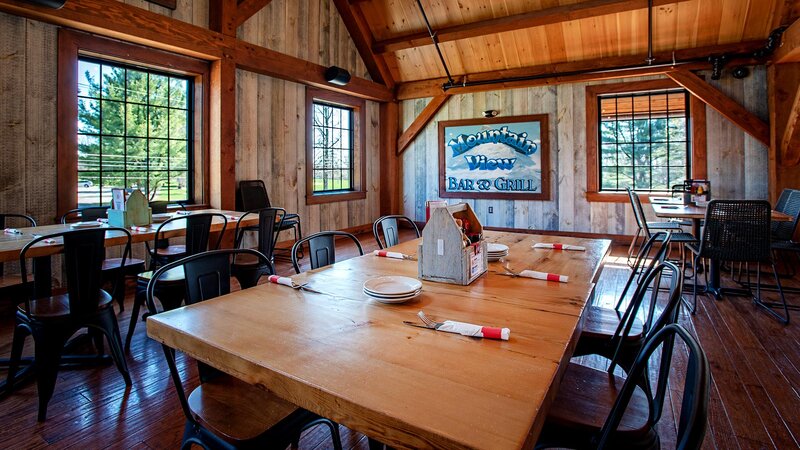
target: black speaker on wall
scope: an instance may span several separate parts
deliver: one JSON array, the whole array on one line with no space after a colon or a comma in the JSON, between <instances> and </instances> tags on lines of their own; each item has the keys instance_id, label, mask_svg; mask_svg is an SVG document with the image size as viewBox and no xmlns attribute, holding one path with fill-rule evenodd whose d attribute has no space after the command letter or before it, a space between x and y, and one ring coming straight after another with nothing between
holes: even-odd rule
<instances>
[{"instance_id":1,"label":"black speaker on wall","mask_svg":"<svg viewBox=\"0 0 800 450\"><path fill-rule=\"evenodd\" d=\"M66 2L66 0L24 0L25 2L33 5L51 8L56 9L60 9Z\"/></svg>"},{"instance_id":2,"label":"black speaker on wall","mask_svg":"<svg viewBox=\"0 0 800 450\"><path fill-rule=\"evenodd\" d=\"M343 86L347 84L351 80L351 76L349 72L345 69L336 66L332 66L327 68L324 74L326 81L330 82L330 83Z\"/></svg>"}]
</instances>

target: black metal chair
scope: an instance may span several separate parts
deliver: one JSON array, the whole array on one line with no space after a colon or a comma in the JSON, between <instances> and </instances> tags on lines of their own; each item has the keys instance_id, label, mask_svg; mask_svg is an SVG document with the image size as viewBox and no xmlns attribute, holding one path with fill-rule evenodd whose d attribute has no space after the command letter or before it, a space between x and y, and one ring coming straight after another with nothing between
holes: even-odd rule
<instances>
[{"instance_id":1,"label":"black metal chair","mask_svg":"<svg viewBox=\"0 0 800 450\"><path fill-rule=\"evenodd\" d=\"M682 232L682 223L670 221L662 222L654 221L648 222L641 204L640 199L632 188L628 187L626 189L632 206L637 227L636 233L635 233L628 250L628 256L629 262L632 257L640 237L644 233L644 240L649 238L648 232L654 230L658 231L667 230Z\"/></svg>"},{"instance_id":2,"label":"black metal chair","mask_svg":"<svg viewBox=\"0 0 800 450\"><path fill-rule=\"evenodd\" d=\"M149 204L152 214L164 214L168 212L169 205L172 204L168 201L150 201ZM179 202L174 202L182 209L180 210L186 211L185 203Z\"/></svg>"},{"instance_id":3,"label":"black metal chair","mask_svg":"<svg viewBox=\"0 0 800 450\"><path fill-rule=\"evenodd\" d=\"M373 224L373 233L380 249L382 249L399 244L399 222L404 222L410 225L419 239L420 231L415 223L408 217L401 215L387 215L379 218ZM383 241L381 239L381 234L378 230L382 231Z\"/></svg>"},{"instance_id":4,"label":"black metal chair","mask_svg":"<svg viewBox=\"0 0 800 450\"><path fill-rule=\"evenodd\" d=\"M707 358L696 339L680 325L670 324L648 339L626 379L574 363L569 364L540 436L536 448L561 447L603 449L651 449L660 447L660 438L655 428L662 415L667 391L675 339L683 340L688 352L685 368L680 413L677 423L676 449L699 449L702 445L707 426L711 374ZM659 348L661 349L655 395L649 397L641 388L650 360Z\"/></svg>"},{"instance_id":5,"label":"black metal chair","mask_svg":"<svg viewBox=\"0 0 800 450\"><path fill-rule=\"evenodd\" d=\"M637 355L650 337L664 327L677 321L681 302L683 278L678 267L671 262L662 262L648 272L637 288L625 312L616 323L611 322L599 324L591 322L588 315L573 356L580 356L590 354L600 355L612 361L608 373L612 373L617 364L626 371L630 371ZM666 277L670 281L666 296L666 302L657 316L661 281ZM641 322L638 316L643 307L647 309Z\"/></svg>"},{"instance_id":6,"label":"black metal chair","mask_svg":"<svg viewBox=\"0 0 800 450\"><path fill-rule=\"evenodd\" d=\"M653 234L650 238L646 240L639 250L632 266L630 274L615 306L614 310L619 311L625 300L630 288L635 282L637 287L645 275L659 263L663 262L666 258L671 238L671 231L662 231Z\"/></svg>"},{"instance_id":7,"label":"black metal chair","mask_svg":"<svg viewBox=\"0 0 800 450\"><path fill-rule=\"evenodd\" d=\"M800 190L788 189L784 189L775 207L775 211L782 212L795 218L790 222L780 222L774 221L771 225L772 240L771 247L776 260L779 254L789 255L793 255L800 264L800 243L794 241L793 238L800 220ZM789 270L789 276L793 278L796 273L794 266L784 259L784 264Z\"/></svg>"},{"instance_id":8,"label":"black metal chair","mask_svg":"<svg viewBox=\"0 0 800 450\"><path fill-rule=\"evenodd\" d=\"M244 229L241 225L242 221L249 215L258 214L259 222L257 228L257 250L267 257L269 264L265 264L258 258L253 258L250 254L237 255L232 264L232 272L239 282L242 289L248 288L256 285L260 277L265 274L275 274L272 264L277 232L281 227L286 213L283 208L264 208L259 210L249 211L243 214L237 222L235 232L235 248L240 248L244 238Z\"/></svg>"},{"instance_id":9,"label":"black metal chair","mask_svg":"<svg viewBox=\"0 0 800 450\"><path fill-rule=\"evenodd\" d=\"M685 244L697 243L698 239L691 233L685 232L679 227L670 233L670 243L679 245L679 257L682 274L685 267ZM647 222L644 214L640 198L637 193L630 189L628 189L629 196L633 205L637 223L640 227L640 231L644 233L645 239L650 239L653 235L650 225L651 222ZM663 222L658 222L655 224L663 224ZM666 256L669 258L669 254Z\"/></svg>"},{"instance_id":10,"label":"black metal chair","mask_svg":"<svg viewBox=\"0 0 800 450\"><path fill-rule=\"evenodd\" d=\"M341 450L341 443L337 424L290 403L261 388L246 383L198 361L200 385L187 395L175 359L176 351L164 344L163 349L170 373L178 394L178 398L186 418L185 428L181 448L188 448L192 443L207 448L285 448L291 444L296 444L302 431L319 424L327 426L331 433L334 449ZM230 261L233 256L249 255L268 263L266 256L252 249L232 249L211 251L193 255L166 265L155 272L146 290L146 302L150 314L161 312L156 303L155 291L161 275L182 267L186 277L186 303L191 305L230 293Z\"/></svg>"},{"instance_id":11,"label":"black metal chair","mask_svg":"<svg viewBox=\"0 0 800 450\"><path fill-rule=\"evenodd\" d=\"M266 187L262 180L243 180L239 182L239 210L244 211L249 211L272 207ZM285 230L294 230L294 238L295 242L302 238L302 232L300 216L295 213L286 213L282 224L276 233L276 240L279 233Z\"/></svg>"},{"instance_id":12,"label":"black metal chair","mask_svg":"<svg viewBox=\"0 0 800 450\"><path fill-rule=\"evenodd\" d=\"M220 213L194 213L186 215L173 217L161 223L156 230L153 248L146 247L151 258L150 271L159 266L208 249L210 229L213 220L216 216L224 222L216 242L212 249L218 249L227 226L227 217ZM165 245L168 241L166 235L175 223L181 221L186 221L185 244Z\"/></svg>"},{"instance_id":13,"label":"black metal chair","mask_svg":"<svg viewBox=\"0 0 800 450\"><path fill-rule=\"evenodd\" d=\"M291 250L292 263L296 273L300 273L297 254L304 244L308 243L309 249L309 257L311 269L316 269L336 262L335 249L335 237L341 237L348 238L353 241L356 245L360 255L363 255L363 249L357 238L352 234L340 231L323 231L304 238L294 244Z\"/></svg>"},{"instance_id":14,"label":"black metal chair","mask_svg":"<svg viewBox=\"0 0 800 450\"><path fill-rule=\"evenodd\" d=\"M60 220L62 224L78 221L93 221L107 218L107 214L108 206L99 206L97 207L88 207L73 209L62 215Z\"/></svg>"},{"instance_id":15,"label":"black metal chair","mask_svg":"<svg viewBox=\"0 0 800 450\"><path fill-rule=\"evenodd\" d=\"M713 200L709 203L706 213L703 234L699 245L686 245L695 256L694 260L695 268L702 257L719 261L736 262L754 262L758 264L756 294L753 298L755 303L783 322L789 324L789 312L772 255L771 236L771 206L768 202L759 200ZM781 303L762 302L761 297L761 274L760 267L762 263L770 264L776 281ZM695 270L692 306L692 312L696 311L697 285L697 272ZM749 280L749 270L747 288L744 292L729 289L723 290L730 293L752 295ZM786 315L782 316L772 308L781 307ZM708 286L708 272L704 270L706 283Z\"/></svg>"},{"instance_id":16,"label":"black metal chair","mask_svg":"<svg viewBox=\"0 0 800 450\"><path fill-rule=\"evenodd\" d=\"M0 213L0 230L4 230L7 228L11 228L8 223L8 218L13 222L21 223L22 226L17 225L15 228L35 227L37 224L35 220L30 216L22 214L10 213ZM0 264L0 289L4 289L19 286L22 280L16 276L5 276L4 265L1 261Z\"/></svg>"},{"instance_id":17,"label":"black metal chair","mask_svg":"<svg viewBox=\"0 0 800 450\"><path fill-rule=\"evenodd\" d=\"M210 228L214 217L220 217L223 222L223 227L211 250L218 249L227 226L227 217L220 213L197 213L172 218L162 223L157 229L153 249L147 248L151 255L151 270L138 274L136 291L124 348L128 353L133 338L141 307L145 302L145 296L146 288L153 275L153 268L182 258L209 250ZM179 270L175 270L164 280L159 288L159 296L165 305L169 305L171 309L177 308L183 302L184 294L184 274ZM186 225L185 244L170 246L161 245L167 238L163 235L171 228L170 224L185 219Z\"/></svg>"},{"instance_id":18,"label":"black metal chair","mask_svg":"<svg viewBox=\"0 0 800 450\"><path fill-rule=\"evenodd\" d=\"M28 277L25 262L32 248L46 239L63 238L63 257L66 275L67 293L58 295L39 295L33 287L29 288L25 302L18 307L9 370L6 385L7 389L13 388L26 336L31 334L35 343L34 368L37 378L39 401L38 421L45 421L47 412L47 406L53 394L63 350L69 338L79 329L88 328L105 335L111 351L111 355L127 386L132 384L124 355L117 321L112 304L113 299L103 288L102 262L105 258L105 237L107 232L121 233L128 239L122 258L123 262L130 252L131 234L127 229L112 227L108 228L68 231L35 238L26 244L20 252L20 262L23 282L27 285ZM98 348L98 352L102 352L102 339L95 335L95 344Z\"/></svg>"}]
</instances>

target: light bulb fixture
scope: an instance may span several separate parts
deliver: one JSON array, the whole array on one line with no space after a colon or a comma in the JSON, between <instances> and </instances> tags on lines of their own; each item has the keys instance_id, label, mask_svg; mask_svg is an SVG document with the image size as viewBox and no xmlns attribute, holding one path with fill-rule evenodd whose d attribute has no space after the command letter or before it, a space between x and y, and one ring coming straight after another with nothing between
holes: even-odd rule
<instances>
[{"instance_id":1,"label":"light bulb fixture","mask_svg":"<svg viewBox=\"0 0 800 450\"><path fill-rule=\"evenodd\" d=\"M332 66L327 68L324 74L326 81L332 84L343 86L349 83L351 76L349 72L345 69L336 66Z\"/></svg>"},{"instance_id":2,"label":"light bulb fixture","mask_svg":"<svg viewBox=\"0 0 800 450\"><path fill-rule=\"evenodd\" d=\"M486 118L490 118L495 117L498 115L498 111L496 110L487 110L483 112L483 116Z\"/></svg>"}]
</instances>

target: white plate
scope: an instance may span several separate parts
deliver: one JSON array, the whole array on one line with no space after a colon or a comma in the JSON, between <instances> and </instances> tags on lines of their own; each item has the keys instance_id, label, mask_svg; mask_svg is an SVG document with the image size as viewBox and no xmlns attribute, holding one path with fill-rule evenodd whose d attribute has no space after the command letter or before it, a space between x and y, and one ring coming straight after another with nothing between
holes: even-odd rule
<instances>
[{"instance_id":1,"label":"white plate","mask_svg":"<svg viewBox=\"0 0 800 450\"><path fill-rule=\"evenodd\" d=\"M83 222L79 222L71 224L70 227L74 229L79 229L94 228L101 227L103 224L99 222L95 221L85 221Z\"/></svg>"},{"instance_id":2,"label":"white plate","mask_svg":"<svg viewBox=\"0 0 800 450\"><path fill-rule=\"evenodd\" d=\"M487 246L487 252L490 253L497 253L506 252L506 253L509 251L509 247L503 244L493 243L488 243Z\"/></svg>"},{"instance_id":3,"label":"white plate","mask_svg":"<svg viewBox=\"0 0 800 450\"><path fill-rule=\"evenodd\" d=\"M422 289L414 291L410 293L406 293L394 295L388 295L378 294L373 292L366 289L362 290L366 295L377 298L392 298L407 297L411 295L415 295L422 291L420 290Z\"/></svg>"},{"instance_id":4,"label":"white plate","mask_svg":"<svg viewBox=\"0 0 800 450\"><path fill-rule=\"evenodd\" d=\"M389 295L410 294L422 288L422 284L418 279L402 276L382 276L369 279L363 283L364 289L379 295Z\"/></svg>"},{"instance_id":5,"label":"white plate","mask_svg":"<svg viewBox=\"0 0 800 450\"><path fill-rule=\"evenodd\" d=\"M486 259L490 262L494 262L498 261L503 258L503 256L499 256L495 257L494 256L490 256Z\"/></svg>"},{"instance_id":6,"label":"white plate","mask_svg":"<svg viewBox=\"0 0 800 450\"><path fill-rule=\"evenodd\" d=\"M417 291L416 293L402 297L394 297L390 298L384 297L379 297L368 295L371 298L375 300L380 303L393 304L403 303L412 299L420 295L422 291Z\"/></svg>"}]
</instances>

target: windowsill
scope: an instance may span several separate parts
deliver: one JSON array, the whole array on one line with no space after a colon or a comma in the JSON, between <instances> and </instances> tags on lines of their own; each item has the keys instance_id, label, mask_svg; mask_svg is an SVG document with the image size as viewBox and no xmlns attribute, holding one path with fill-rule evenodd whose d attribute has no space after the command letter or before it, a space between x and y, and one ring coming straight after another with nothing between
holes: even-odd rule
<instances>
[{"instance_id":1,"label":"windowsill","mask_svg":"<svg viewBox=\"0 0 800 450\"><path fill-rule=\"evenodd\" d=\"M628 203L631 201L627 193L619 192L586 192L586 197L587 201L592 202ZM650 195L661 197L670 196L670 193L659 193L638 193L640 199L642 203L650 203Z\"/></svg>"},{"instance_id":2,"label":"windowsill","mask_svg":"<svg viewBox=\"0 0 800 450\"><path fill-rule=\"evenodd\" d=\"M311 205L345 201L362 199L366 199L366 191L351 191L311 194L306 196L306 204Z\"/></svg>"}]
</instances>

